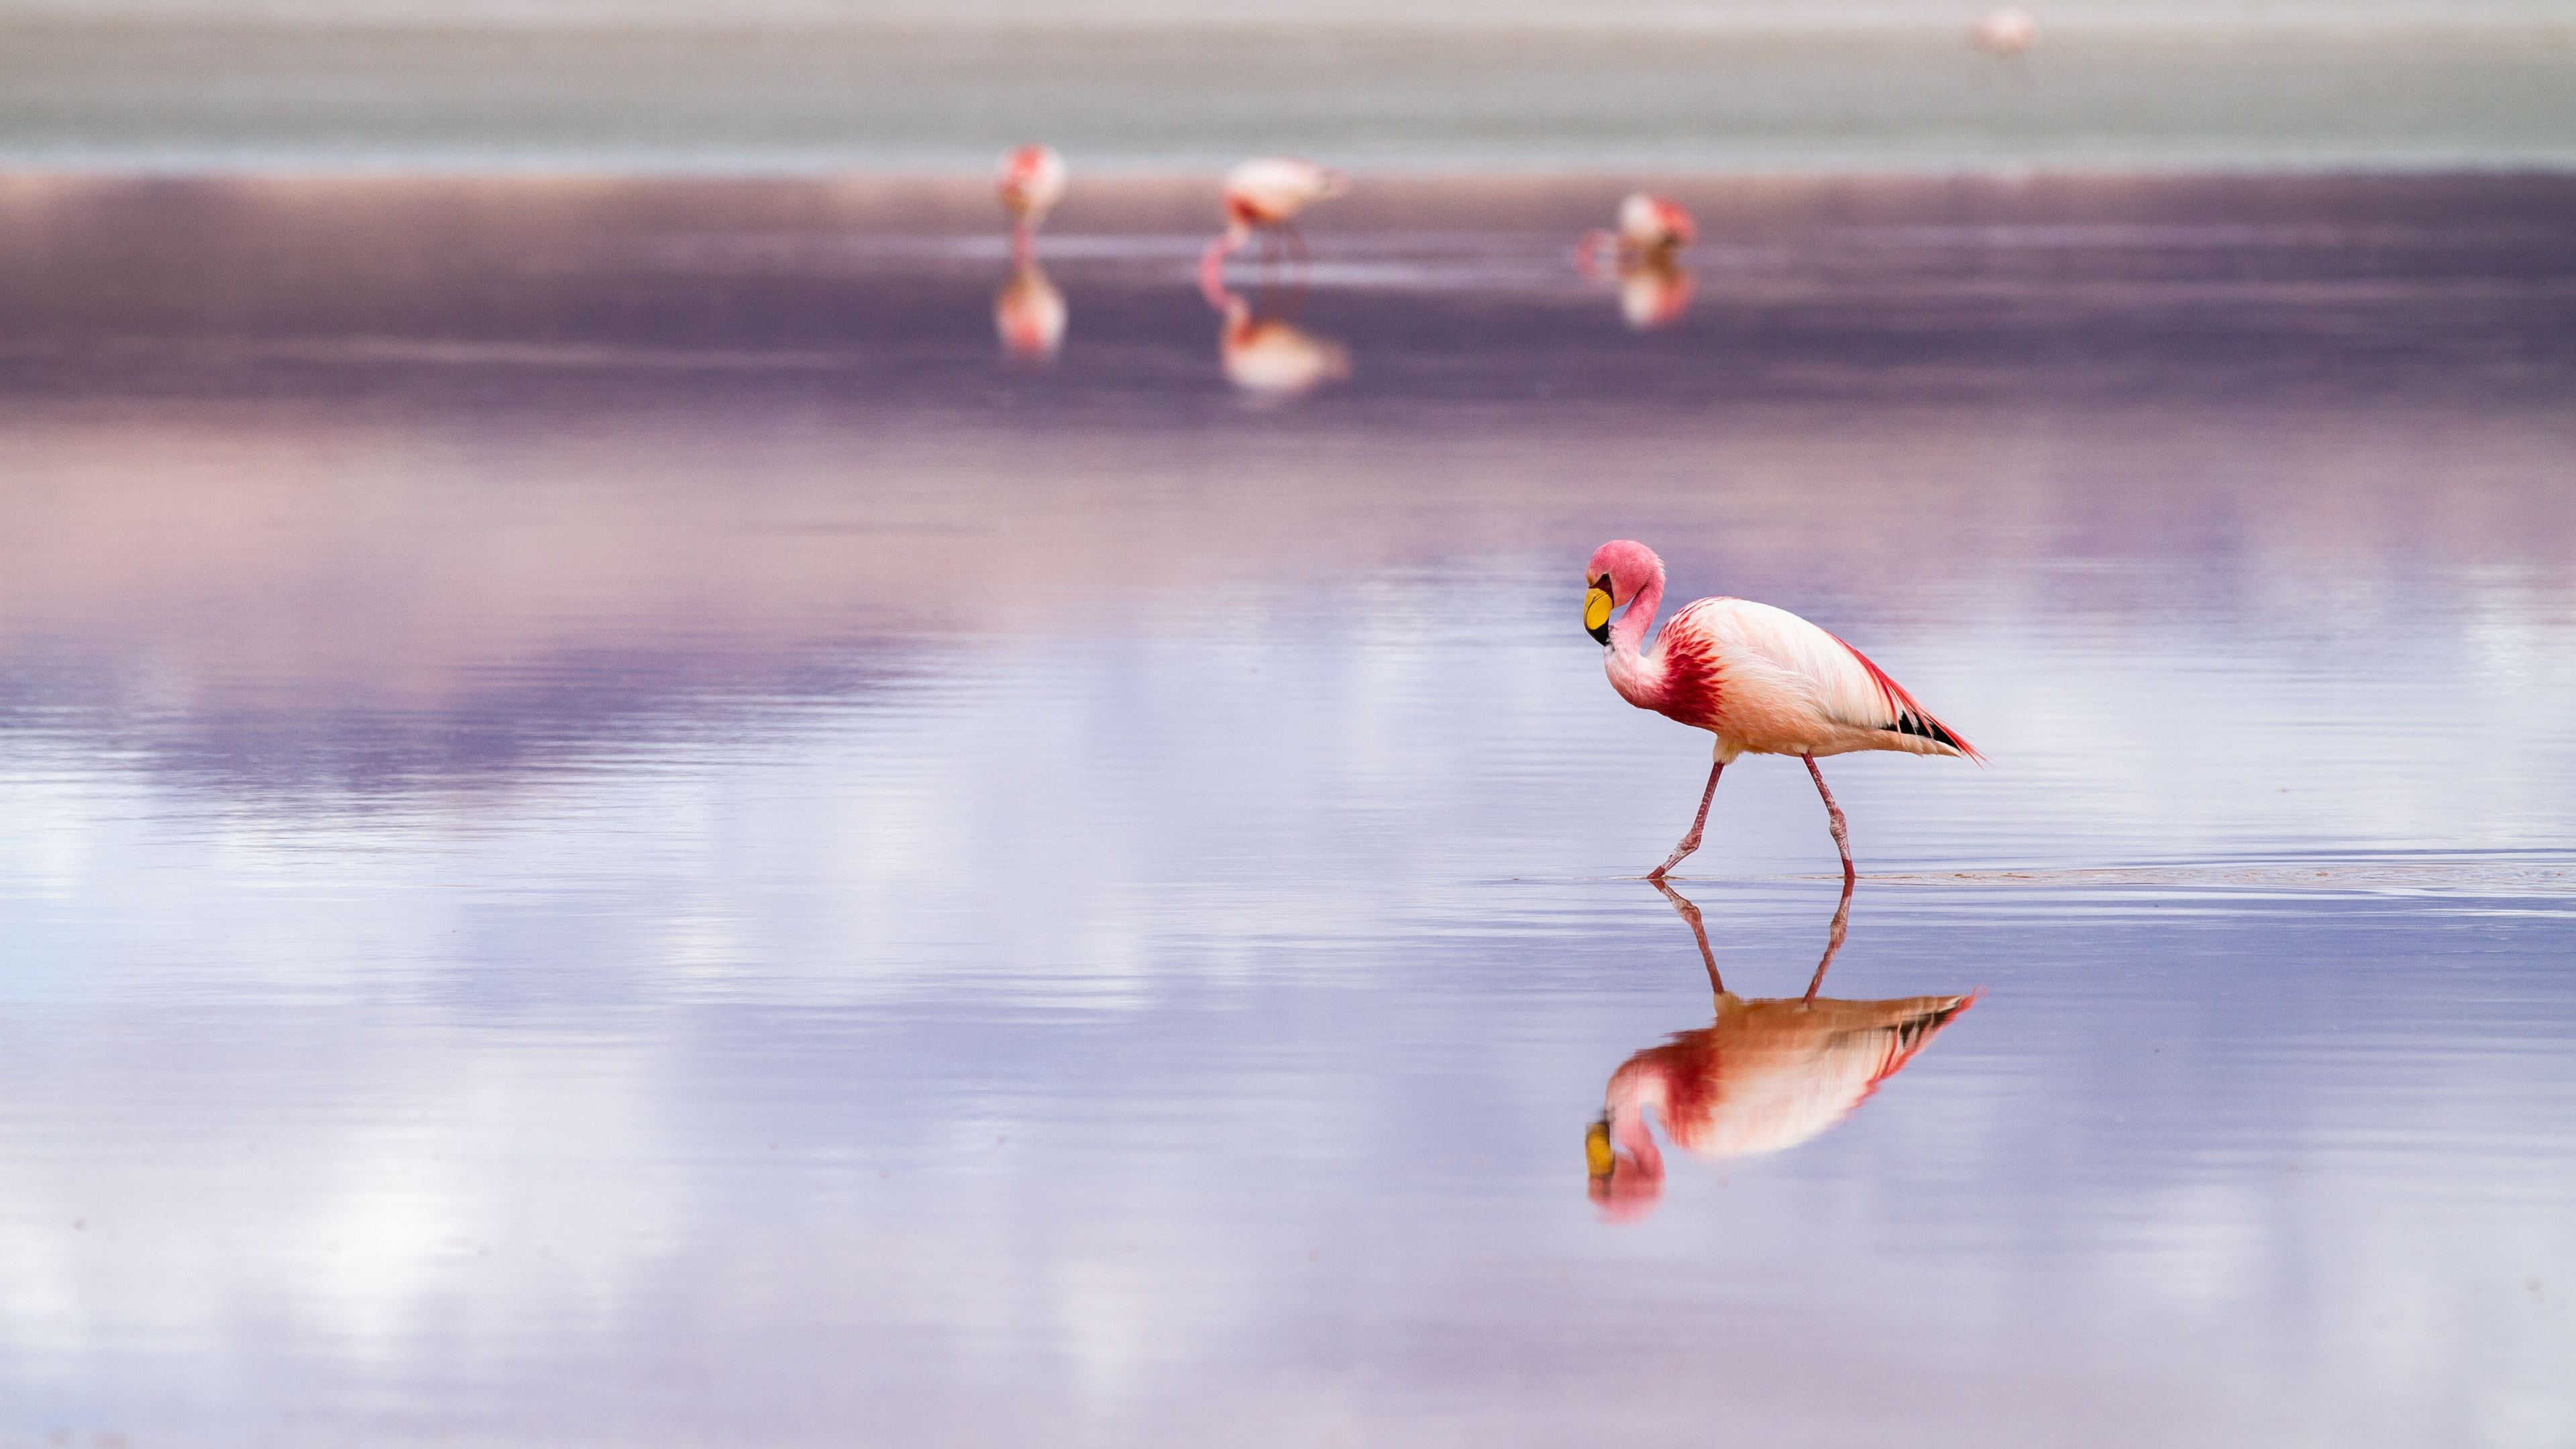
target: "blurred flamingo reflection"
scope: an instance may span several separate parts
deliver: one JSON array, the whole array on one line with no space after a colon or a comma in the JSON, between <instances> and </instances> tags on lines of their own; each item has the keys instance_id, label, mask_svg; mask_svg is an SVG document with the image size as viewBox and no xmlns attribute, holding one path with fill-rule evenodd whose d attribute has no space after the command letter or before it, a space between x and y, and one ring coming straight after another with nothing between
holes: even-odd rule
<instances>
[{"instance_id":1,"label":"blurred flamingo reflection","mask_svg":"<svg viewBox=\"0 0 2576 1449\"><path fill-rule=\"evenodd\" d=\"M1063 295L1033 259L1018 264L993 299L995 329L1007 355L1021 360L1040 363L1051 361L1060 348L1070 315Z\"/></svg>"}]
</instances>

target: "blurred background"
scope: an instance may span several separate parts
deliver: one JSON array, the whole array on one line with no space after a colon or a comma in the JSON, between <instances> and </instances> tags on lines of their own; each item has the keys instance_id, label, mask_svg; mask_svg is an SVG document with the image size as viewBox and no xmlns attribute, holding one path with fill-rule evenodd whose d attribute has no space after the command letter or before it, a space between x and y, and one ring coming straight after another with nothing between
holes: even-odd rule
<instances>
[{"instance_id":1,"label":"blurred background","mask_svg":"<svg viewBox=\"0 0 2576 1449\"><path fill-rule=\"evenodd\" d=\"M983 169L1001 147L1041 134L1091 169L1209 168L1258 150L1302 151L1381 170L1559 168L1910 170L2025 167L2530 167L2576 159L2576 7L2563 0L2283 0L2074 0L2040 7L2038 44L2006 60L1970 43L1983 5L1932 0L1811 0L1807 3L1365 0L891 3L767 0L717 6L662 0L10 0L0 6L0 165L173 169L414 168L751 171Z\"/></svg>"}]
</instances>

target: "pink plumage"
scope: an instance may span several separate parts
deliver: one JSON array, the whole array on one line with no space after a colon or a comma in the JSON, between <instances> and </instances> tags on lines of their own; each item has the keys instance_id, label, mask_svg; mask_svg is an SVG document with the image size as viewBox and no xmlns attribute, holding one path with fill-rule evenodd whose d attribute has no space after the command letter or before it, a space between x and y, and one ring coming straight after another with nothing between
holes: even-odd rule
<instances>
[{"instance_id":1,"label":"pink plumage","mask_svg":"<svg viewBox=\"0 0 2576 1449\"><path fill-rule=\"evenodd\" d=\"M1227 175L1222 188L1222 207L1227 227L1202 253L1199 270L1202 293L1214 301L1223 292L1222 269L1227 259L1246 245L1257 231L1283 240L1290 255L1302 259L1305 246L1294 219L1311 205L1346 193L1349 179L1341 172L1295 157L1264 157L1243 162Z\"/></svg>"},{"instance_id":2,"label":"pink plumage","mask_svg":"<svg viewBox=\"0 0 2576 1449\"><path fill-rule=\"evenodd\" d=\"M1648 877L1657 880L1698 846L1710 798L1724 766L1748 752L1798 756L1806 762L1824 799L1848 883L1853 874L1844 821L1813 761L1866 749L1983 759L1978 752L1864 655L1837 636L1785 610L1739 598L1702 598L1678 609L1648 650L1644 642L1666 587L1661 559L1642 544L1622 539L1600 547L1587 567L1587 630L1604 646L1608 679L1623 699L1714 735L1713 766L1697 820L1671 858Z\"/></svg>"}]
</instances>

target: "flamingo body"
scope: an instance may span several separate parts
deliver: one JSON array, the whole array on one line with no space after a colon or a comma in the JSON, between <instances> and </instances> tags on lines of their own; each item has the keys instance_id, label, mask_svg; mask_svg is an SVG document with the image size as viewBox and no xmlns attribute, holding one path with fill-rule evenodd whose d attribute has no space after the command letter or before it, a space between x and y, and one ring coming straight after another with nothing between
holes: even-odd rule
<instances>
[{"instance_id":1,"label":"flamingo body","mask_svg":"<svg viewBox=\"0 0 2576 1449\"><path fill-rule=\"evenodd\" d=\"M1623 246L1647 254L1672 251L1696 242L1696 222L1680 203L1668 198L1638 191L1624 198L1618 213L1618 237Z\"/></svg>"},{"instance_id":2,"label":"flamingo body","mask_svg":"<svg viewBox=\"0 0 2576 1449\"><path fill-rule=\"evenodd\" d=\"M1975 42L1982 49L1997 56L2012 57L2025 53L2036 43L2039 23L2029 11L2009 7L1994 10L1981 17L1973 32Z\"/></svg>"},{"instance_id":3,"label":"flamingo body","mask_svg":"<svg viewBox=\"0 0 2576 1449\"><path fill-rule=\"evenodd\" d=\"M1015 223L1034 229L1065 193L1068 179L1066 165L1054 148L1039 143L1017 147L1005 156L996 187L1001 204Z\"/></svg>"},{"instance_id":4,"label":"flamingo body","mask_svg":"<svg viewBox=\"0 0 2576 1449\"><path fill-rule=\"evenodd\" d=\"M1243 162L1226 176L1221 195L1226 228L1202 253L1199 268L1201 290L1214 306L1222 307L1224 261L1247 244L1256 230L1285 237L1291 254L1302 258L1304 248L1295 226L1295 218L1314 203L1343 194L1349 187L1344 174L1297 157L1264 157Z\"/></svg>"},{"instance_id":5,"label":"flamingo body","mask_svg":"<svg viewBox=\"0 0 2576 1449\"><path fill-rule=\"evenodd\" d=\"M1246 227L1272 227L1287 224L1312 204L1345 193L1348 181L1342 173L1300 158L1266 157L1241 162L1225 179L1222 197L1228 224Z\"/></svg>"},{"instance_id":6,"label":"flamingo body","mask_svg":"<svg viewBox=\"0 0 2576 1449\"><path fill-rule=\"evenodd\" d=\"M1664 588L1662 561L1641 544L1619 540L1596 551L1588 575L1611 606L1628 609L1616 625L1601 632L1609 681L1624 700L1716 735L1716 758L1727 762L1749 752L1824 757L1868 749L1981 758L1965 741L1922 707L1910 693L1851 645L1799 616L1773 606L1736 598L1706 598L1684 605L1664 626L1651 653L1641 647Z\"/></svg>"},{"instance_id":7,"label":"flamingo body","mask_svg":"<svg viewBox=\"0 0 2576 1449\"><path fill-rule=\"evenodd\" d=\"M1628 702L1713 734L1713 766L1696 821L1673 855L1648 878L1658 879L1697 848L1717 779L1725 766L1748 752L1803 757L1826 805L1848 884L1854 873L1843 817L1814 762L1818 758L1869 750L1983 758L1873 662L1839 637L1783 609L1738 598L1704 598L1678 609L1649 650L1643 647L1666 584L1661 560L1643 544L1621 539L1600 547L1587 567L1586 629L1605 647L1605 668L1612 686Z\"/></svg>"},{"instance_id":8,"label":"flamingo body","mask_svg":"<svg viewBox=\"0 0 2576 1449\"><path fill-rule=\"evenodd\" d=\"M1587 275L1598 276L1614 271L1623 274L1640 267L1670 267L1676 254L1697 240L1696 220L1678 201L1645 192L1635 192L1624 198L1617 212L1615 231L1588 231L1577 246L1577 264Z\"/></svg>"}]
</instances>

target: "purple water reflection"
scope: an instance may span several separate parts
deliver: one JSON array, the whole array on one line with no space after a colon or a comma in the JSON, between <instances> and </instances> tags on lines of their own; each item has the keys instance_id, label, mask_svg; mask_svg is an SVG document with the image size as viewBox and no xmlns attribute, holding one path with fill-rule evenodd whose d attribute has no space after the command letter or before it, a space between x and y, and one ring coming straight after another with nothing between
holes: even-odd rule
<instances>
[{"instance_id":1,"label":"purple water reflection","mask_svg":"<svg viewBox=\"0 0 2576 1449\"><path fill-rule=\"evenodd\" d=\"M2566 987L2576 700L2576 342L2567 185L2501 180L1682 190L1709 228L1688 313L1640 335L1565 260L1602 200L1577 188L1392 189L1318 230L1298 326L1349 349L1348 380L1263 404L1227 382L1178 203L1143 183L1041 253L1071 321L1047 369L998 355L1004 252L933 187L36 187L8 214L0 369L0 1443L87 1442L1548 1443L1611 1432L1947 1443L2560 1443L2576 1424L2559 1368L2576 1348L2576 998ZM1579 625L1581 559L1610 536L1653 541L1682 596L1729 591L1790 606L1857 641L1996 761L1853 760L1835 774L1864 874L1827 995L1858 1002L1985 992L1859 1108L1774 1154L1669 1157L1653 1216L1606 1223L1589 1198L1583 1133L1624 1061L1711 1022L1708 973L1665 899L1635 880L1687 821L1706 746L1616 700ZM1834 857L1802 771L1730 769L1689 892L1731 992L1796 998L1832 929Z\"/></svg>"}]
</instances>

